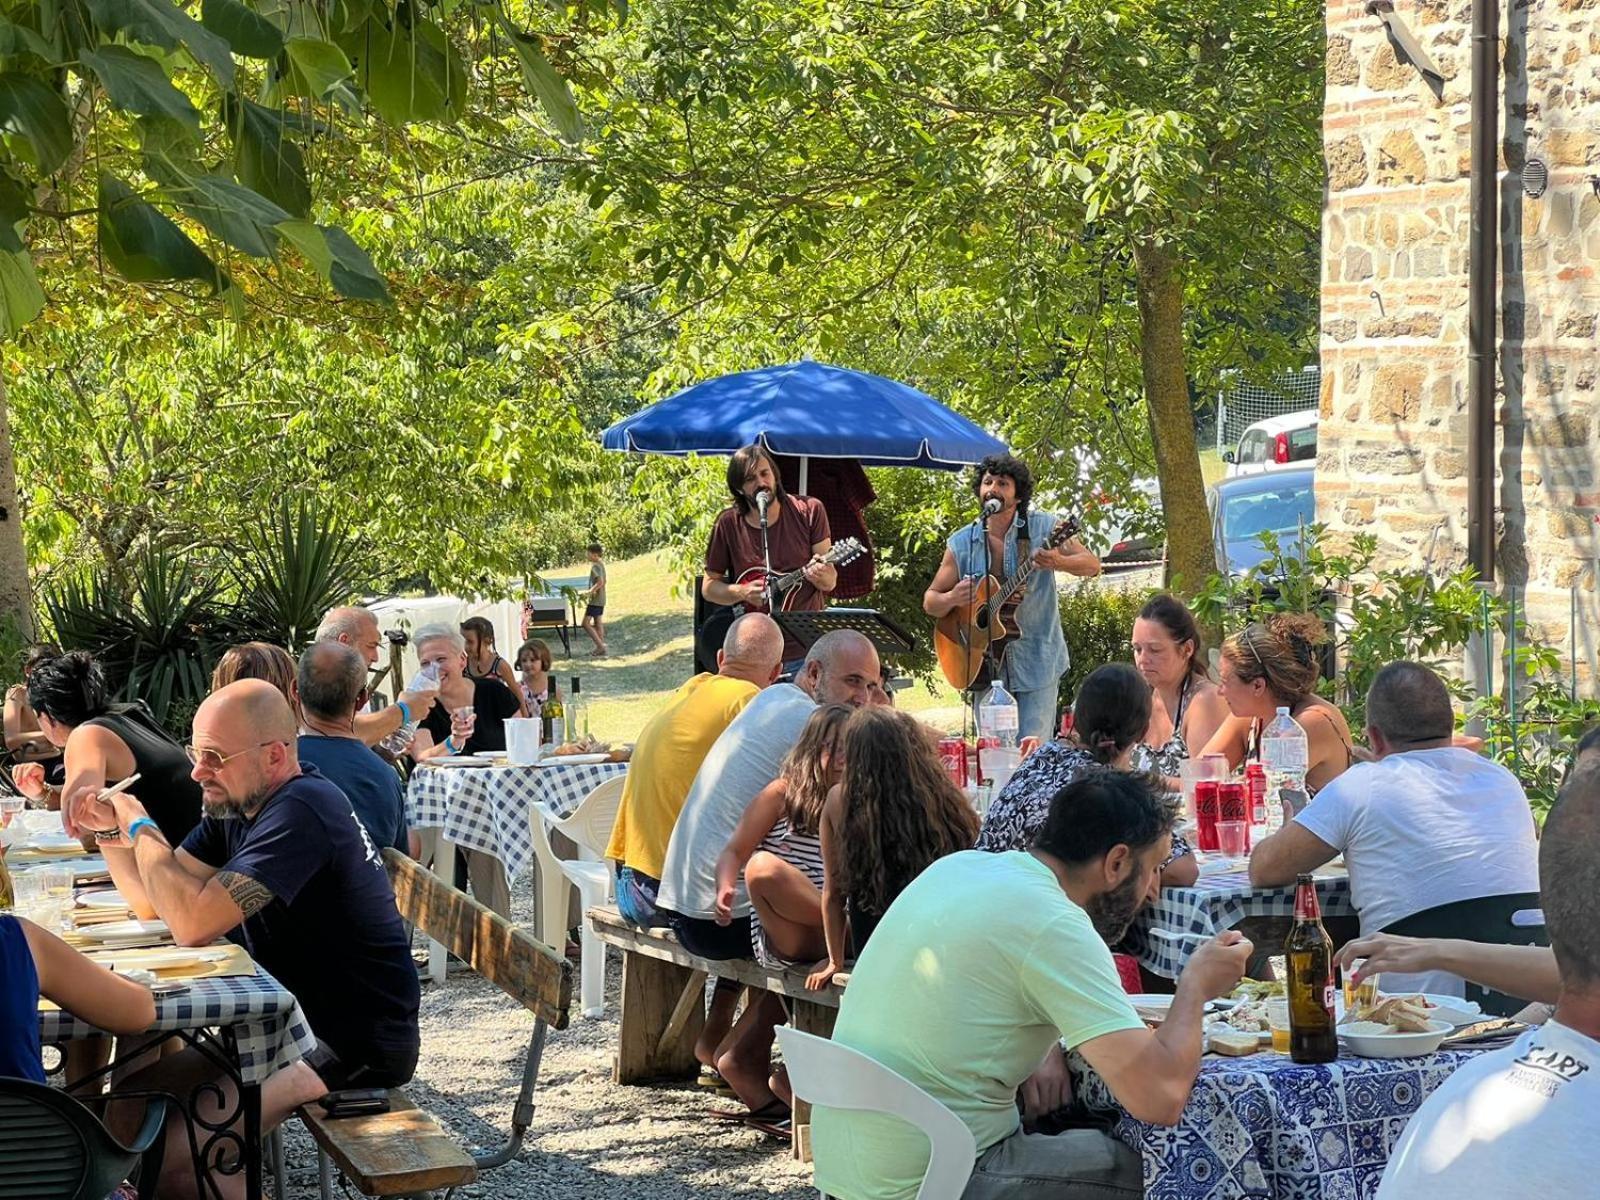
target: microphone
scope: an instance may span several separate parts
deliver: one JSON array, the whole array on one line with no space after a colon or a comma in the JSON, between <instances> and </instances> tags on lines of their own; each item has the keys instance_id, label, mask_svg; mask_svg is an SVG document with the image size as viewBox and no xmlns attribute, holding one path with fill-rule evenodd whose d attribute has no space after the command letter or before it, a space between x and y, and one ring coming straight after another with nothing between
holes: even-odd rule
<instances>
[{"instance_id":1,"label":"microphone","mask_svg":"<svg viewBox=\"0 0 1600 1200\"><path fill-rule=\"evenodd\" d=\"M997 498L991 497L982 504L982 515L986 518L996 514L1002 509L1002 502Z\"/></svg>"},{"instance_id":2,"label":"microphone","mask_svg":"<svg viewBox=\"0 0 1600 1200\"><path fill-rule=\"evenodd\" d=\"M763 488L756 493L754 499L762 518L764 519L769 504L771 500L771 492L767 489Z\"/></svg>"}]
</instances>

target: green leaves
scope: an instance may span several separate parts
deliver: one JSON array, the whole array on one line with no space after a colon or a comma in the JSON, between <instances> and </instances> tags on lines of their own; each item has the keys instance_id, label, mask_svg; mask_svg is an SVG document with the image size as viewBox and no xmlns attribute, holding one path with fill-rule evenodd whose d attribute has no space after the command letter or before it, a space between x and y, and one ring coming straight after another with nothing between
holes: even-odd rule
<instances>
[{"instance_id":1,"label":"green leaves","mask_svg":"<svg viewBox=\"0 0 1600 1200\"><path fill-rule=\"evenodd\" d=\"M199 131L200 115L187 95L172 84L161 64L154 59L117 45L106 45L95 51L82 51L79 57L99 78L115 106L131 113L172 118Z\"/></svg>"},{"instance_id":2,"label":"green leaves","mask_svg":"<svg viewBox=\"0 0 1600 1200\"><path fill-rule=\"evenodd\" d=\"M583 121L566 80L556 71L545 55L538 39L517 30L502 17L500 23L517 56L529 91L537 98L558 134L566 141L575 142L582 140L584 130Z\"/></svg>"},{"instance_id":3,"label":"green leaves","mask_svg":"<svg viewBox=\"0 0 1600 1200\"><path fill-rule=\"evenodd\" d=\"M59 94L35 78L14 72L0 73L0 130L21 139L20 147L33 166L45 175L54 172L70 152L72 139L68 112Z\"/></svg>"},{"instance_id":4,"label":"green leaves","mask_svg":"<svg viewBox=\"0 0 1600 1200\"><path fill-rule=\"evenodd\" d=\"M223 87L232 87L236 69L228 43L195 21L169 0L86 0L97 28L108 35L123 34L130 40L170 51L183 48L198 62L210 69Z\"/></svg>"},{"instance_id":5,"label":"green leaves","mask_svg":"<svg viewBox=\"0 0 1600 1200\"><path fill-rule=\"evenodd\" d=\"M398 125L416 121L455 121L463 115L467 101L467 71L457 52L437 26L415 17L408 26L395 17L390 23L375 15L338 40L355 64L357 80L373 107L389 122Z\"/></svg>"},{"instance_id":6,"label":"green leaves","mask_svg":"<svg viewBox=\"0 0 1600 1200\"><path fill-rule=\"evenodd\" d=\"M206 29L225 40L236 54L246 57L268 60L274 59L284 48L284 36L277 26L238 0L202 0L202 23Z\"/></svg>"},{"instance_id":7,"label":"green leaves","mask_svg":"<svg viewBox=\"0 0 1600 1200\"><path fill-rule=\"evenodd\" d=\"M31 260L24 251L0 251L0 333L7 339L14 338L22 328L43 310L46 299L36 277Z\"/></svg>"},{"instance_id":8,"label":"green leaves","mask_svg":"<svg viewBox=\"0 0 1600 1200\"><path fill-rule=\"evenodd\" d=\"M98 226L102 249L119 273L130 280L145 281L195 279L206 283L217 294L232 286L231 280L176 224L133 192L125 183L109 175L101 175L98 188L99 210Z\"/></svg>"},{"instance_id":9,"label":"green leaves","mask_svg":"<svg viewBox=\"0 0 1600 1200\"><path fill-rule=\"evenodd\" d=\"M224 100L223 112L234 147L233 161L236 175L243 184L271 200L292 216L305 217L310 213L311 193L301 150L287 137L285 121L278 113L247 100L229 97Z\"/></svg>"},{"instance_id":10,"label":"green leaves","mask_svg":"<svg viewBox=\"0 0 1600 1200\"><path fill-rule=\"evenodd\" d=\"M376 269L366 251L356 244L344 230L335 226L321 226L322 231L333 259L329 277L332 284L342 295L354 299L384 301L388 300L388 289L383 277Z\"/></svg>"},{"instance_id":11,"label":"green leaves","mask_svg":"<svg viewBox=\"0 0 1600 1200\"><path fill-rule=\"evenodd\" d=\"M296 36L286 41L285 52L289 68L287 80L297 93L319 100L330 99L341 93L350 97L347 83L354 74L354 69L339 46L323 40Z\"/></svg>"}]
</instances>

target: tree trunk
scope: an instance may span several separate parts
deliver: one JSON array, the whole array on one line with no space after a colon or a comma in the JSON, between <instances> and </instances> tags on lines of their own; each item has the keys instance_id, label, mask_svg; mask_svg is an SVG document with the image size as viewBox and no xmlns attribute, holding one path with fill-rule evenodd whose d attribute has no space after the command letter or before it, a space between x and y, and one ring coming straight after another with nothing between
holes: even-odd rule
<instances>
[{"instance_id":1,"label":"tree trunk","mask_svg":"<svg viewBox=\"0 0 1600 1200\"><path fill-rule=\"evenodd\" d=\"M1193 596L1217 568L1194 429L1194 414L1188 390L1183 343L1183 283L1171 251L1152 237L1140 236L1133 243L1141 333L1141 367L1167 535L1167 586L1184 597Z\"/></svg>"},{"instance_id":2,"label":"tree trunk","mask_svg":"<svg viewBox=\"0 0 1600 1200\"><path fill-rule=\"evenodd\" d=\"M14 457L7 413L7 400L4 377L0 374L0 625L10 624L24 641L31 641L34 637L27 562L22 529L22 515L18 499Z\"/></svg>"}]
</instances>

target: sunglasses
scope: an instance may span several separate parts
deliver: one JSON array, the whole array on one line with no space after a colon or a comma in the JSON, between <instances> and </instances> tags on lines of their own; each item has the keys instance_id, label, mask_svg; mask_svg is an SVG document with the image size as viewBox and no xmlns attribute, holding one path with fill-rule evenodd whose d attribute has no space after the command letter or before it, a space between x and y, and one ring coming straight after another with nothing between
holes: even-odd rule
<instances>
[{"instance_id":1,"label":"sunglasses","mask_svg":"<svg viewBox=\"0 0 1600 1200\"><path fill-rule=\"evenodd\" d=\"M279 739L275 739L258 743L227 755L222 755L218 751L208 748L201 748L190 745L184 747L186 754L193 763L212 771L219 771L230 761L253 750L277 744L289 744Z\"/></svg>"}]
</instances>

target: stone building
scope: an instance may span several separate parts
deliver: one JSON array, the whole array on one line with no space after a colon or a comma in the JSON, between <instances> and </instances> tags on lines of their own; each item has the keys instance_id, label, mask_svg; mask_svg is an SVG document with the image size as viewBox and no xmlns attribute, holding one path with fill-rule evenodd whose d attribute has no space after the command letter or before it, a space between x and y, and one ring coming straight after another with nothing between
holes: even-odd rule
<instances>
[{"instance_id":1,"label":"stone building","mask_svg":"<svg viewBox=\"0 0 1600 1200\"><path fill-rule=\"evenodd\" d=\"M1318 515L1334 528L1375 532L1386 563L1420 562L1432 546L1434 563L1467 561L1470 0L1396 0L1395 10L1445 77L1436 89L1397 51L1379 18L1367 12L1365 0L1328 0L1324 141L1327 170L1323 247ZM1600 0L1504 0L1502 8L1499 351L1496 464L1497 584L1524 587L1536 632L1577 655L1581 670L1595 673L1597 519L1600 515L1596 441L1600 243ZM1577 646L1567 648L1569 589L1576 583L1580 598ZM1529 159L1545 165L1549 183L1536 199L1538 167L1524 175Z\"/></svg>"}]
</instances>

